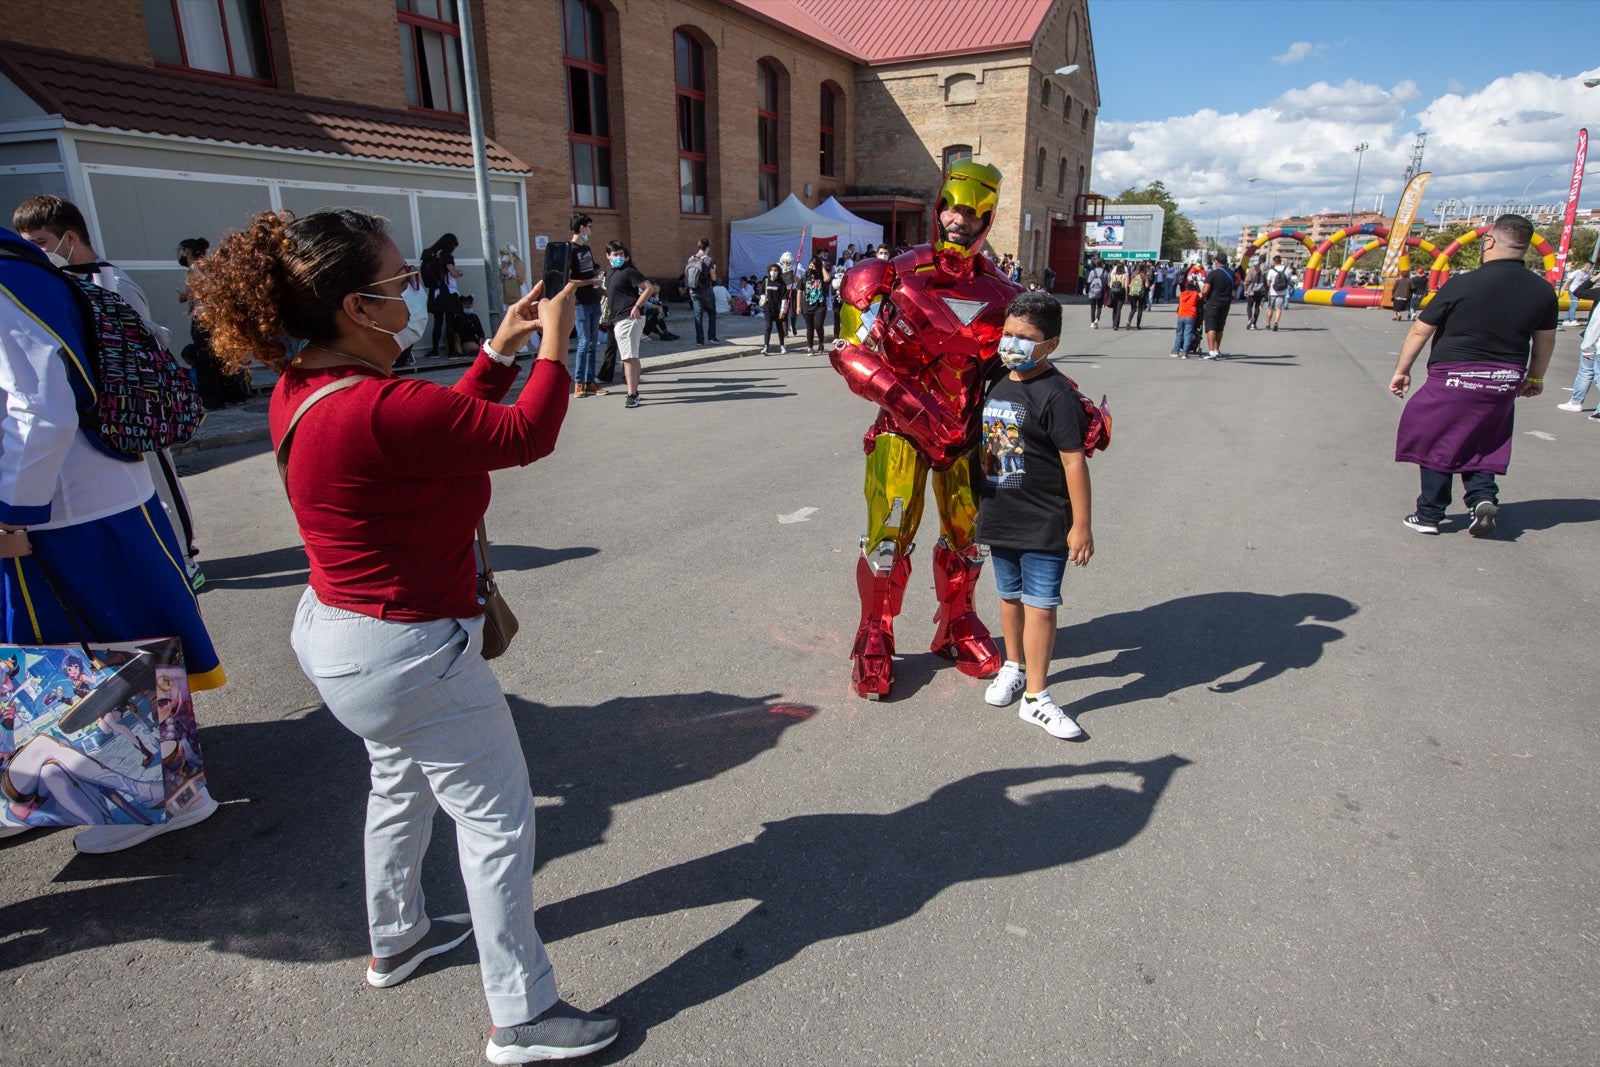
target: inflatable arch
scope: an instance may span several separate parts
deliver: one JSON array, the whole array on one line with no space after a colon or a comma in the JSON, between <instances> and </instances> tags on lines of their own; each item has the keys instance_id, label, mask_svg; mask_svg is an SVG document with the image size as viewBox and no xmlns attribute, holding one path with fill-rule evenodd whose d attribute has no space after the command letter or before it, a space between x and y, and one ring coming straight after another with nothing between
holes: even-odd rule
<instances>
[{"instance_id":1,"label":"inflatable arch","mask_svg":"<svg viewBox=\"0 0 1600 1067\"><path fill-rule=\"evenodd\" d=\"M1340 267L1334 281L1334 288L1345 288L1348 273L1363 256L1381 247L1388 247L1388 238L1374 238L1356 252L1347 257ZM1419 248L1428 254L1428 262L1432 262L1438 255L1439 249L1429 241L1419 237L1411 236L1406 239L1407 248ZM1411 257L1409 250L1401 254L1398 266L1401 271L1409 272L1411 268Z\"/></svg>"},{"instance_id":2,"label":"inflatable arch","mask_svg":"<svg viewBox=\"0 0 1600 1067\"><path fill-rule=\"evenodd\" d=\"M1462 234L1439 253L1433 262L1429 277L1430 291L1436 291L1449 278L1451 257L1463 246L1477 241L1492 229L1492 224L1487 224ZM1560 284L1561 278L1556 263L1556 254L1546 238L1535 231L1531 243L1532 248L1542 256L1546 279L1554 286Z\"/></svg>"}]
</instances>

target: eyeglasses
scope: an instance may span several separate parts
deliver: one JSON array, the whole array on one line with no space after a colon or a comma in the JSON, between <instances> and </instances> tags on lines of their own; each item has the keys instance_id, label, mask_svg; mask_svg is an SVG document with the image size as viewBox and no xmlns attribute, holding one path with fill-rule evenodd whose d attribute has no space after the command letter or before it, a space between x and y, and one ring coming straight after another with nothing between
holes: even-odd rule
<instances>
[{"instance_id":1,"label":"eyeglasses","mask_svg":"<svg viewBox=\"0 0 1600 1067\"><path fill-rule=\"evenodd\" d=\"M356 291L358 295L376 296L387 299L399 299L366 292L395 281L405 281L405 287L410 287L419 274L418 270L408 266L402 273L369 283Z\"/></svg>"}]
</instances>

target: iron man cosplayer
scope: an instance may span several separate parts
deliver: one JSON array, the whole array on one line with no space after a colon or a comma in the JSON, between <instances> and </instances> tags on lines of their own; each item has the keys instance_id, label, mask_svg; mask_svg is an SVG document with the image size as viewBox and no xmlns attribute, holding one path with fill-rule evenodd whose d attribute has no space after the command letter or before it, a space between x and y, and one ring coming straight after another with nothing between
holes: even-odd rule
<instances>
[{"instance_id":1,"label":"iron man cosplayer","mask_svg":"<svg viewBox=\"0 0 1600 1067\"><path fill-rule=\"evenodd\" d=\"M982 562L976 542L979 417L985 387L997 365L996 351L1008 304L1022 289L1002 276L980 250L993 222L1001 174L994 166L961 160L950 165L936 207L937 239L890 260L868 259L851 268L841 284L841 338L831 355L832 363L854 393L880 406L879 415L865 435L868 525L856 571L862 613L852 652L854 690L872 701L891 691L894 626L911 570L910 555L923 512L925 483L931 469L942 533L931 555L938 605L932 651L955 662L959 671L980 678L996 673L1003 659L972 604Z\"/></svg>"}]
</instances>

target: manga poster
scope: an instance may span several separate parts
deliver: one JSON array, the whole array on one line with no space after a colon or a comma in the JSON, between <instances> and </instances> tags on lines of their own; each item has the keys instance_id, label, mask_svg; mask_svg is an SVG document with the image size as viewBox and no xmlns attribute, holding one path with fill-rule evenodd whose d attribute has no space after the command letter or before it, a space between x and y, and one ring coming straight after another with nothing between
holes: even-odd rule
<instances>
[{"instance_id":1,"label":"manga poster","mask_svg":"<svg viewBox=\"0 0 1600 1067\"><path fill-rule=\"evenodd\" d=\"M205 783L195 720L178 638L117 644L82 646L0 646L0 826L71 826L101 824L156 824L181 811Z\"/></svg>"}]
</instances>

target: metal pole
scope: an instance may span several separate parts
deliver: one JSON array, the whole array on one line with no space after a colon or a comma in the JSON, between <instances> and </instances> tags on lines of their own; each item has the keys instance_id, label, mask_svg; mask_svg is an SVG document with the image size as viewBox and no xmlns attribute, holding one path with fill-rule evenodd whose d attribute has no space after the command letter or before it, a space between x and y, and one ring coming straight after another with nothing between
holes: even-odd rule
<instances>
[{"instance_id":1,"label":"metal pole","mask_svg":"<svg viewBox=\"0 0 1600 1067\"><path fill-rule=\"evenodd\" d=\"M498 263L498 250L494 230L485 138L477 70L476 43L471 14L472 0L462 0L458 3L462 48L462 70L466 93L468 117L474 166L474 181L478 209L491 331L504 310Z\"/></svg>"},{"instance_id":2,"label":"metal pole","mask_svg":"<svg viewBox=\"0 0 1600 1067\"><path fill-rule=\"evenodd\" d=\"M1350 211L1350 228L1353 229L1355 225L1354 215L1355 215L1362 159L1365 151L1371 146L1366 142L1362 142L1355 147L1358 159ZM1347 234L1346 259L1353 252L1355 244L1354 234Z\"/></svg>"}]
</instances>

